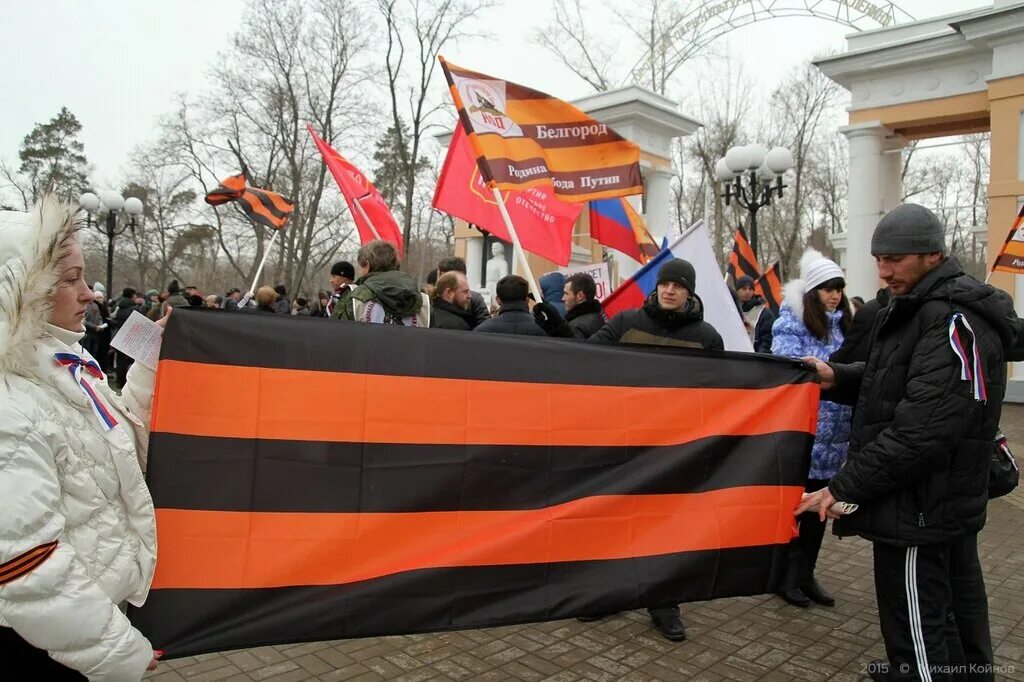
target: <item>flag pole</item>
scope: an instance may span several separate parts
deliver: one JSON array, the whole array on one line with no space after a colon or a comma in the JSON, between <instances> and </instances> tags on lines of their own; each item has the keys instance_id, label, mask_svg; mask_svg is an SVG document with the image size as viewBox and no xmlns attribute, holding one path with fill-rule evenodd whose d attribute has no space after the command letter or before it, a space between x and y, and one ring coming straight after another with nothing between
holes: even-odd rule
<instances>
[{"instance_id":1,"label":"flag pole","mask_svg":"<svg viewBox=\"0 0 1024 682\"><path fill-rule=\"evenodd\" d=\"M357 207L359 213L369 228L374 238L378 240L382 239L375 226L369 218L361 204L358 198L353 200L353 204Z\"/></svg>"},{"instance_id":2,"label":"flag pole","mask_svg":"<svg viewBox=\"0 0 1024 682\"><path fill-rule=\"evenodd\" d=\"M248 291L239 303L239 308L245 308L253 298L256 286L259 280L265 265L268 259L273 246L280 231L275 229L273 235L265 247L265 252L261 261L257 269L251 285Z\"/></svg>"},{"instance_id":3,"label":"flag pole","mask_svg":"<svg viewBox=\"0 0 1024 682\"><path fill-rule=\"evenodd\" d=\"M539 287L523 250L517 234L500 191L496 186L492 188L495 199L512 241L515 253L518 257L531 289L537 302L543 301Z\"/></svg>"}]
</instances>

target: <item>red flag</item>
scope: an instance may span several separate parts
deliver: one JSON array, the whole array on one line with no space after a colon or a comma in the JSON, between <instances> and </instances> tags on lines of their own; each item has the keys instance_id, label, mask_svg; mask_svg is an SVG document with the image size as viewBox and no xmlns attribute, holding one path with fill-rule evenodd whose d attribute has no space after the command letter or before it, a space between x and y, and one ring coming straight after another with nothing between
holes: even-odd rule
<instances>
[{"instance_id":1,"label":"red flag","mask_svg":"<svg viewBox=\"0 0 1024 682\"><path fill-rule=\"evenodd\" d=\"M511 239L493 194L480 177L480 172L462 126L457 126L450 142L448 152L432 203L435 208L479 227L509 243ZM519 191L504 191L503 195L508 212L524 250L536 254L563 266L568 264L571 252L573 228L583 204L560 201L542 186Z\"/></svg>"},{"instance_id":2,"label":"red flag","mask_svg":"<svg viewBox=\"0 0 1024 682\"><path fill-rule=\"evenodd\" d=\"M309 124L307 128L346 201L358 230L362 245L377 238L393 243L402 257L404 251L401 231L383 197L365 175L319 137Z\"/></svg>"}]
</instances>

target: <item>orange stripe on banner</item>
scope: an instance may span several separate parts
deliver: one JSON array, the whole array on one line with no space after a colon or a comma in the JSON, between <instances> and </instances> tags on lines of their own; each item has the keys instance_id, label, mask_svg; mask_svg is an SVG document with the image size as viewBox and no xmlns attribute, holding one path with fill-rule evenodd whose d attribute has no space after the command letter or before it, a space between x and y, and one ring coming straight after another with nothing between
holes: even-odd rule
<instances>
[{"instance_id":1,"label":"orange stripe on banner","mask_svg":"<svg viewBox=\"0 0 1024 682\"><path fill-rule=\"evenodd\" d=\"M529 383L262 368L161 360L152 430L161 432L220 437L341 442L611 446L650 446L679 444L714 435L754 435L785 431L815 432L819 386L813 382L760 389L633 387ZM324 410L340 400L346 405L344 410ZM224 418L223 405L232 405L232 418ZM423 405L445 405L445 410L425 410ZM565 419L566 406L572 406L572 419Z\"/></svg>"},{"instance_id":2,"label":"orange stripe on banner","mask_svg":"<svg viewBox=\"0 0 1024 682\"><path fill-rule=\"evenodd\" d=\"M517 124L524 125L552 125L577 122L588 124L599 123L575 107L561 100L554 98L542 99L507 100L505 114Z\"/></svg>"},{"instance_id":3,"label":"orange stripe on banner","mask_svg":"<svg viewBox=\"0 0 1024 682\"><path fill-rule=\"evenodd\" d=\"M803 492L803 487L758 486L731 488L692 494L596 496L538 510L399 513L258 513L156 509L160 555L152 588L242 589L351 583L414 570L447 567L507 565L618 559L717 549L789 543L794 533L793 511Z\"/></svg>"},{"instance_id":4,"label":"orange stripe on banner","mask_svg":"<svg viewBox=\"0 0 1024 682\"><path fill-rule=\"evenodd\" d=\"M490 159L504 158L513 161L522 161L544 157L549 170L559 172L587 171L593 169L626 166L637 162L637 151L634 145L626 141L621 141L574 147L552 148L544 148L535 141L527 138L513 138L507 139L492 133L483 134L476 134L481 153Z\"/></svg>"}]
</instances>

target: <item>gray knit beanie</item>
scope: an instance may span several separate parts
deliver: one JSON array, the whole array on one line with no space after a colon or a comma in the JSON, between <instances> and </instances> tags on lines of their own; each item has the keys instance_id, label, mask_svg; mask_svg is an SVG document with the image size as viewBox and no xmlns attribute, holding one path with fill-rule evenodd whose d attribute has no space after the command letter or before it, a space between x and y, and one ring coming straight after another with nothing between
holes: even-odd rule
<instances>
[{"instance_id":1,"label":"gray knit beanie","mask_svg":"<svg viewBox=\"0 0 1024 682\"><path fill-rule=\"evenodd\" d=\"M872 256L906 254L920 254L945 252L945 230L939 218L927 208L913 203L907 203L899 206L883 216L874 231L871 244L871 252Z\"/></svg>"}]
</instances>

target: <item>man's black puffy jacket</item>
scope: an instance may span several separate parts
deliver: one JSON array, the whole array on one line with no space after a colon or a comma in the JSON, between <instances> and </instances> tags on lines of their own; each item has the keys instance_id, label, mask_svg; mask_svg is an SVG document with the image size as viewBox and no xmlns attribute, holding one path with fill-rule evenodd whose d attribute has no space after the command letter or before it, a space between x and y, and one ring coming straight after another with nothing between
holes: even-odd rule
<instances>
[{"instance_id":1,"label":"man's black puffy jacket","mask_svg":"<svg viewBox=\"0 0 1024 682\"><path fill-rule=\"evenodd\" d=\"M546 332L539 326L530 312L526 302L502 303L497 316L486 321L476 327L473 332L510 334L517 335L547 336Z\"/></svg>"},{"instance_id":2,"label":"man's black puffy jacket","mask_svg":"<svg viewBox=\"0 0 1024 682\"><path fill-rule=\"evenodd\" d=\"M724 350L723 340L713 326L703 320L703 303L696 294L689 299L685 308L679 312L663 310L658 303L656 290L648 298L641 308L622 311L586 341L599 344L632 343L676 345L711 350Z\"/></svg>"},{"instance_id":3,"label":"man's black puffy jacket","mask_svg":"<svg viewBox=\"0 0 1024 682\"><path fill-rule=\"evenodd\" d=\"M900 545L938 544L963 534L976 533L984 526L989 466L1005 390L1006 372L1003 347L1013 345L1017 332L1017 319L1009 295L964 274L956 258L950 258L923 278L909 295L895 297L876 318L867 363L835 364L836 387L822 397L855 405L847 464L828 486L837 500L859 503L860 509L834 523L836 535L859 535L869 540ZM951 316L962 312L977 338L987 391L987 403L974 400L969 381L961 380L962 365L951 344L949 334ZM967 356L974 350L965 338Z\"/></svg>"},{"instance_id":4,"label":"man's black puffy jacket","mask_svg":"<svg viewBox=\"0 0 1024 682\"><path fill-rule=\"evenodd\" d=\"M596 299L579 303L566 313L565 318L575 338L587 339L603 327L606 322L602 310L601 304Z\"/></svg>"}]
</instances>

